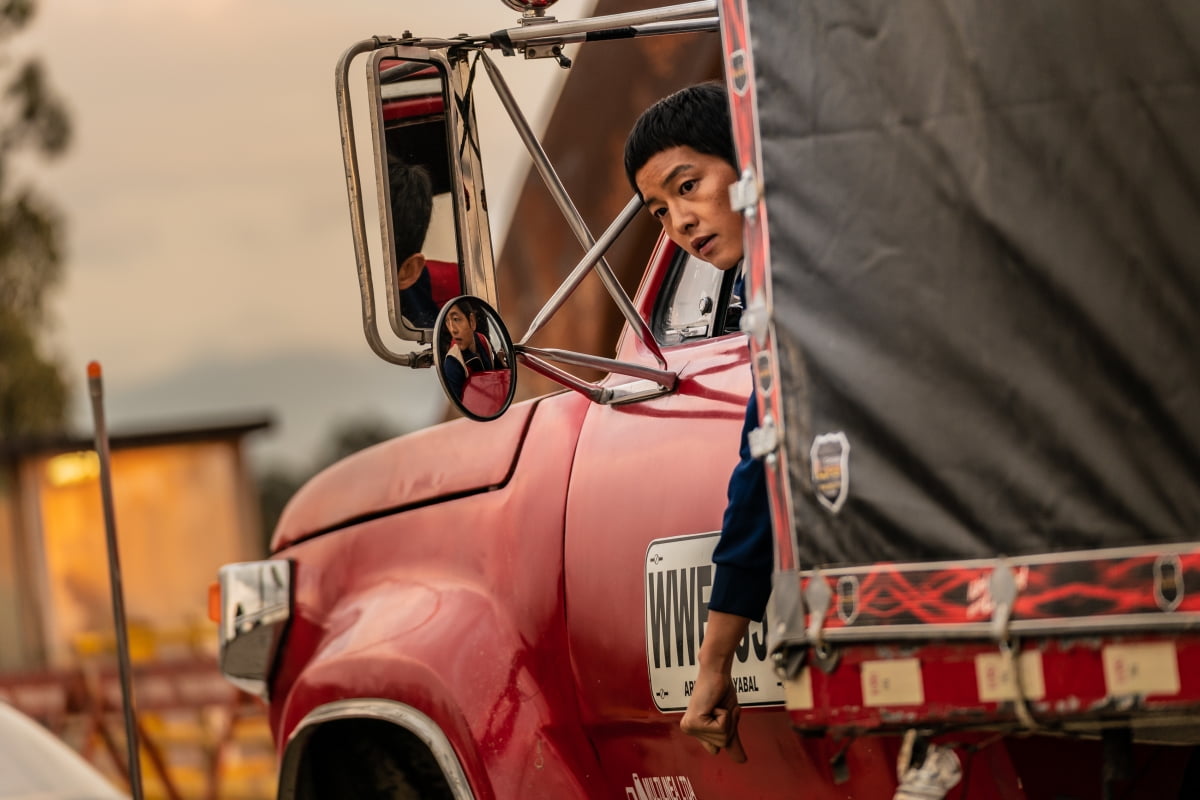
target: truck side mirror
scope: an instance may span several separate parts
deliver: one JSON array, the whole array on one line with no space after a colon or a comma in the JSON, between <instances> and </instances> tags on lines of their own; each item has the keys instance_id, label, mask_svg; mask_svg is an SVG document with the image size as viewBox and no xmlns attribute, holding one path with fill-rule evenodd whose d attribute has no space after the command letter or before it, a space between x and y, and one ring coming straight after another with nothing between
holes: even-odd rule
<instances>
[{"instance_id":1,"label":"truck side mirror","mask_svg":"<svg viewBox=\"0 0 1200 800\"><path fill-rule=\"evenodd\" d=\"M405 339L428 341L439 311L447 300L465 292L455 225L454 170L451 163L446 111L450 94L444 66L435 59L406 58L385 54L371 62L375 77L375 151L383 246L383 260L390 322L395 333Z\"/></svg>"},{"instance_id":2,"label":"truck side mirror","mask_svg":"<svg viewBox=\"0 0 1200 800\"><path fill-rule=\"evenodd\" d=\"M511 404L516 384L516 357L510 335L499 316L489 304L476 297L465 295L451 300L443 306L437 317L434 356L435 367L447 397L467 417L481 421L495 419L504 413Z\"/></svg>"}]
</instances>

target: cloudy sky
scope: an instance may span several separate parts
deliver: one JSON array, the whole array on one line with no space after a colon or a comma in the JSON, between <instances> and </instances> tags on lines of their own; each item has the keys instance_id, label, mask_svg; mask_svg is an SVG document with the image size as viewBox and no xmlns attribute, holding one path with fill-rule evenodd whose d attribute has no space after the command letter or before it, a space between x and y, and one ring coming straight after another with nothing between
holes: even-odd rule
<instances>
[{"instance_id":1,"label":"cloudy sky","mask_svg":"<svg viewBox=\"0 0 1200 800\"><path fill-rule=\"evenodd\" d=\"M276 428L254 445L258 460L307 459L333 421L372 413L400 425L423 425L440 412L440 394L433 373L387 366L368 351L362 334L333 90L334 62L347 45L371 35L482 33L513 25L517 15L498 0L336 0L40 0L37 19L15 46L41 58L70 111L76 134L69 155L49 165L21 165L64 212L68 225L68 274L55 299L56 318L51 347L64 358L77 389L76 418L81 427L89 423L82 376L87 360L103 362L113 428L190 423L243 412L270 411ZM544 126L563 72L550 62L509 58L501 64L535 124ZM502 214L527 163L514 136L485 141L489 194ZM586 14L593 0L563 0L552 10L560 20Z\"/></svg>"}]
</instances>

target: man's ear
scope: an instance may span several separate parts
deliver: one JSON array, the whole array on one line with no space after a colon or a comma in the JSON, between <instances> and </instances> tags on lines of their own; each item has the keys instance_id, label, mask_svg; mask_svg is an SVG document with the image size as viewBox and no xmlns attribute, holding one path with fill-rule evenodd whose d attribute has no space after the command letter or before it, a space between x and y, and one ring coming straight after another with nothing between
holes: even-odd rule
<instances>
[{"instance_id":1,"label":"man's ear","mask_svg":"<svg viewBox=\"0 0 1200 800\"><path fill-rule=\"evenodd\" d=\"M399 290L404 290L412 286L417 280L425 267L426 260L423 254L419 253L415 253L403 261L400 265L397 272L397 285Z\"/></svg>"}]
</instances>

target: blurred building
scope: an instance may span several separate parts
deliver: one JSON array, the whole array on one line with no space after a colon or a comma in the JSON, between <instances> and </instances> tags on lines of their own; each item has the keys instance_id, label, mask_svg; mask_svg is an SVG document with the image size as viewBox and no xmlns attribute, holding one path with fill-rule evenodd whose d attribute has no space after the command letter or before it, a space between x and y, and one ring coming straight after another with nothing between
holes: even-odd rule
<instances>
[{"instance_id":1,"label":"blurred building","mask_svg":"<svg viewBox=\"0 0 1200 800\"><path fill-rule=\"evenodd\" d=\"M261 556L262 538L256 497L243 450L246 435L270 427L268 418L257 418L219 424L127 433L111 437L112 478L126 609L131 626L144 631L179 632L206 621L206 594L220 564ZM97 637L104 640L113 629L98 460L90 439L62 437L0 443L0 630L0 671L70 667Z\"/></svg>"},{"instance_id":2,"label":"blurred building","mask_svg":"<svg viewBox=\"0 0 1200 800\"><path fill-rule=\"evenodd\" d=\"M257 494L243 449L245 437L270 426L266 417L112 435L112 479L123 588L133 664L133 684L147 798L266 798L274 795L273 751L261 705L226 682L216 669L216 626L208 619L207 594L221 564L265 555ZM90 438L64 437L0 442L0 643L0 699L35 717L92 761L119 786L126 783L124 738L98 459Z\"/></svg>"}]
</instances>

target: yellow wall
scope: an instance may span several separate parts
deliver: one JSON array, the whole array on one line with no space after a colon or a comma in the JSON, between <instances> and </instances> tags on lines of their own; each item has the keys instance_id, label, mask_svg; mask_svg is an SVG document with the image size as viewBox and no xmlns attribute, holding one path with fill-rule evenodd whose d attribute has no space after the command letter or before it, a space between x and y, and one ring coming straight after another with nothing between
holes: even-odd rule
<instances>
[{"instance_id":1,"label":"yellow wall","mask_svg":"<svg viewBox=\"0 0 1200 800\"><path fill-rule=\"evenodd\" d=\"M169 637L183 630L205 630L207 590L221 564L260 557L257 514L234 441L223 441L123 449L112 453L113 488L126 612L131 626L152 630ZM48 601L43 618L51 666L69 665L81 641L110 638L113 627L102 507L98 477L78 465L59 470L64 461L46 458L37 465Z\"/></svg>"}]
</instances>

